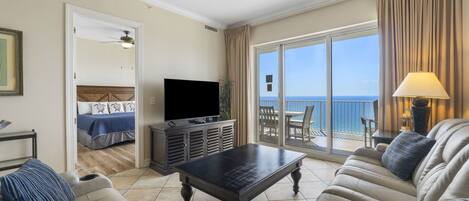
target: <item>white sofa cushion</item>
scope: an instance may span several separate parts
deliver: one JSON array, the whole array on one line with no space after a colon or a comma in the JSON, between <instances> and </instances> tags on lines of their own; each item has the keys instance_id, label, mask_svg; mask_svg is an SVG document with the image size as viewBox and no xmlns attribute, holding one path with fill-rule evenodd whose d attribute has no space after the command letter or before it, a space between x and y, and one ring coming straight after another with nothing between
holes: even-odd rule
<instances>
[{"instance_id":1,"label":"white sofa cushion","mask_svg":"<svg viewBox=\"0 0 469 201\"><path fill-rule=\"evenodd\" d=\"M404 201L414 201L416 200L415 196L412 196L408 194L379 185L356 177L345 174L338 174L334 180L329 188L334 188L334 186L338 186L343 187L351 191L365 196L376 200L385 201L397 201L395 200ZM355 200L354 198L350 200Z\"/></svg>"},{"instance_id":2,"label":"white sofa cushion","mask_svg":"<svg viewBox=\"0 0 469 201\"><path fill-rule=\"evenodd\" d=\"M446 142L451 135L462 128L469 126L469 121L460 119L454 119L452 120L445 120L439 123L429 132L428 137L436 139L437 141L433 148L428 154L421 162L413 174L413 181L414 185L418 185L418 184L423 178L427 172L438 164L442 162L442 160L440 157L445 146L446 146Z\"/></svg>"},{"instance_id":3,"label":"white sofa cushion","mask_svg":"<svg viewBox=\"0 0 469 201\"><path fill-rule=\"evenodd\" d=\"M410 195L414 197L416 196L416 189L410 181L405 181L401 180L386 169L382 167L377 167L373 169L368 170L357 167L351 166L344 166L339 170L338 175L347 175L352 176L361 180L369 182L397 191Z\"/></svg>"},{"instance_id":4,"label":"white sofa cushion","mask_svg":"<svg viewBox=\"0 0 469 201\"><path fill-rule=\"evenodd\" d=\"M340 201L344 200L351 201L380 201L376 199L356 191L354 191L348 188L336 185L332 185L334 186L330 186L326 189L324 191L317 199L318 200L322 200L327 201L336 200Z\"/></svg>"}]
</instances>

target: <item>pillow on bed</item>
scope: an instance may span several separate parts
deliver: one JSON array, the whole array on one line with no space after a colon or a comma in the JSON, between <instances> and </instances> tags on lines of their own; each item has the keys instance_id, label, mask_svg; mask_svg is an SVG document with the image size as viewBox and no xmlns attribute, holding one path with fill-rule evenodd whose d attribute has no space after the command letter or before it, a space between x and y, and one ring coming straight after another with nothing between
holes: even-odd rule
<instances>
[{"instance_id":1,"label":"pillow on bed","mask_svg":"<svg viewBox=\"0 0 469 201\"><path fill-rule=\"evenodd\" d=\"M108 103L109 107L109 112L112 114L117 113L121 113L125 112L123 103L121 102L110 102Z\"/></svg>"},{"instance_id":2,"label":"pillow on bed","mask_svg":"<svg viewBox=\"0 0 469 201\"><path fill-rule=\"evenodd\" d=\"M81 102L79 101L77 105L78 105L78 114L82 115L86 114L90 114L92 113L91 104L93 103L89 102Z\"/></svg>"},{"instance_id":3,"label":"pillow on bed","mask_svg":"<svg viewBox=\"0 0 469 201\"><path fill-rule=\"evenodd\" d=\"M106 102L95 102L91 104L92 108L92 115L105 114L109 114L108 105L108 103Z\"/></svg>"},{"instance_id":4,"label":"pillow on bed","mask_svg":"<svg viewBox=\"0 0 469 201\"><path fill-rule=\"evenodd\" d=\"M135 101L129 101L122 103L124 104L125 112L135 112L136 110L136 108Z\"/></svg>"}]
</instances>

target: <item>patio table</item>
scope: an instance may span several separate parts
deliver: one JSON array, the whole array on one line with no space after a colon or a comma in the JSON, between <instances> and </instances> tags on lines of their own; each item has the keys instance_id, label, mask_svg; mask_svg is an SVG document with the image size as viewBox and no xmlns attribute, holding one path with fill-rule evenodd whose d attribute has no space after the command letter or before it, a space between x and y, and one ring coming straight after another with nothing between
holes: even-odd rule
<instances>
[{"instance_id":1,"label":"patio table","mask_svg":"<svg viewBox=\"0 0 469 201\"><path fill-rule=\"evenodd\" d=\"M289 125L291 119L296 116L300 116L304 115L304 112L294 111L285 111L285 115L286 129L286 133L288 140L290 137L290 130L288 125ZM278 116L279 112L278 109L277 111L276 109L275 114L277 114Z\"/></svg>"}]
</instances>

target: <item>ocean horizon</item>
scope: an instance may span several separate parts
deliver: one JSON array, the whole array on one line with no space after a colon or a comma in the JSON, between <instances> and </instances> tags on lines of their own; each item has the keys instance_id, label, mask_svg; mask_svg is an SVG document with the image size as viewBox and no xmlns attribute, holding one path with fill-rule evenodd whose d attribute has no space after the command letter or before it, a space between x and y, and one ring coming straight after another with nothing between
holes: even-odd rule
<instances>
[{"instance_id":1,"label":"ocean horizon","mask_svg":"<svg viewBox=\"0 0 469 201\"><path fill-rule=\"evenodd\" d=\"M332 96L332 118L333 132L350 134L353 135L363 135L364 129L361 123L361 117L364 117L374 119L374 112L373 101L377 100L379 96ZM293 111L304 112L306 106L314 106L312 127L317 130L324 130L326 127L326 96L286 96L286 111ZM278 97L270 96L260 97L260 106L272 106L278 111ZM302 120L303 116L297 116L292 118L295 120Z\"/></svg>"},{"instance_id":2,"label":"ocean horizon","mask_svg":"<svg viewBox=\"0 0 469 201\"><path fill-rule=\"evenodd\" d=\"M332 99L335 100L370 100L370 101L379 99L378 98L378 96L332 96ZM326 100L326 96L285 96L286 100ZM260 100L275 100L279 98L275 96L274 96L262 96L261 95Z\"/></svg>"}]
</instances>

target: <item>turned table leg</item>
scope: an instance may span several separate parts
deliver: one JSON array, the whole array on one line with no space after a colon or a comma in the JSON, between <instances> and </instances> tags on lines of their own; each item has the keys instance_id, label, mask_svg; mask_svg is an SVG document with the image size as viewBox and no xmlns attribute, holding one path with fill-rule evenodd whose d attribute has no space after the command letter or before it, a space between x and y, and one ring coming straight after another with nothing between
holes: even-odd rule
<instances>
[{"instance_id":1,"label":"turned table leg","mask_svg":"<svg viewBox=\"0 0 469 201\"><path fill-rule=\"evenodd\" d=\"M189 184L185 183L183 183L182 185L181 194L182 198L183 196L184 201L190 201L191 197L193 193L192 188Z\"/></svg>"},{"instance_id":2,"label":"turned table leg","mask_svg":"<svg viewBox=\"0 0 469 201\"><path fill-rule=\"evenodd\" d=\"M296 195L299 191L299 181L301 177L300 168L297 168L296 170L291 173L291 176L294 182L293 189L293 190L295 194Z\"/></svg>"}]
</instances>

